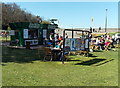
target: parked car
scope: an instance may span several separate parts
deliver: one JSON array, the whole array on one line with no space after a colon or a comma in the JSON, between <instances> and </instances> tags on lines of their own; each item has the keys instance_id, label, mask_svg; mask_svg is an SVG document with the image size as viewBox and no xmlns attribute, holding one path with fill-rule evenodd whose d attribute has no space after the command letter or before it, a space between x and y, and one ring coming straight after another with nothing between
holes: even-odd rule
<instances>
[{"instance_id":1,"label":"parked car","mask_svg":"<svg viewBox=\"0 0 120 88\"><path fill-rule=\"evenodd\" d=\"M114 37L114 42L115 40L117 44L118 43L120 42L120 33L115 33L117 34L113 35Z\"/></svg>"}]
</instances>

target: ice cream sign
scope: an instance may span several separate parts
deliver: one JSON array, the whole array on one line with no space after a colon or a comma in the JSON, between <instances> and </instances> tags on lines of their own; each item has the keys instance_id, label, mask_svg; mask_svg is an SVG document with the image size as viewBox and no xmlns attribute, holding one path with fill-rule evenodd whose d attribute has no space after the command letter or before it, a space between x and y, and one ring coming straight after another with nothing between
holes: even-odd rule
<instances>
[{"instance_id":1,"label":"ice cream sign","mask_svg":"<svg viewBox=\"0 0 120 88\"><path fill-rule=\"evenodd\" d=\"M48 29L55 29L57 27L54 25L48 25Z\"/></svg>"},{"instance_id":2,"label":"ice cream sign","mask_svg":"<svg viewBox=\"0 0 120 88\"><path fill-rule=\"evenodd\" d=\"M29 26L29 28L39 28L40 26L40 24L36 23L30 23Z\"/></svg>"}]
</instances>

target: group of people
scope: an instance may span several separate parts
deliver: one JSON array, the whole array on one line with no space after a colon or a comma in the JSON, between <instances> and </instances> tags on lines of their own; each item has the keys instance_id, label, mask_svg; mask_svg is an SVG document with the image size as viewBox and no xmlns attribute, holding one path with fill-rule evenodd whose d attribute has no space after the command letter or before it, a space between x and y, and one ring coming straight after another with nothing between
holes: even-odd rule
<instances>
[{"instance_id":1,"label":"group of people","mask_svg":"<svg viewBox=\"0 0 120 88\"><path fill-rule=\"evenodd\" d=\"M63 36L62 36L57 33L50 33L49 39L46 39L45 42L46 45L51 46L57 48L61 48L61 47L63 43Z\"/></svg>"},{"instance_id":2,"label":"group of people","mask_svg":"<svg viewBox=\"0 0 120 88\"><path fill-rule=\"evenodd\" d=\"M52 53L55 53L53 54L55 59L56 56L57 57L59 57L56 59L61 60L62 60L63 56L63 51L62 53L63 45L63 36L62 36L57 33L50 33L49 38L50 39L46 39L46 45L53 48L50 49L52 49ZM65 37L66 38L68 38L67 33Z\"/></svg>"},{"instance_id":3,"label":"group of people","mask_svg":"<svg viewBox=\"0 0 120 88\"><path fill-rule=\"evenodd\" d=\"M112 47L110 48L114 47L114 39L111 39L113 38L109 35L111 34L104 34L106 35L102 35L102 36L95 39L94 37L91 42L93 46L94 45L98 46L99 49L103 50L110 46Z\"/></svg>"}]
</instances>

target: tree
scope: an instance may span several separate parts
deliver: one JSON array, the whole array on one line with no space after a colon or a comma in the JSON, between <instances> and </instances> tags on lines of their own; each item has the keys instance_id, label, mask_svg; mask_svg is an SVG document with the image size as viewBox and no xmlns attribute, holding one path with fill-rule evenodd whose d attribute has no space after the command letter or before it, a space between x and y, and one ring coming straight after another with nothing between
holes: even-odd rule
<instances>
[{"instance_id":1,"label":"tree","mask_svg":"<svg viewBox=\"0 0 120 88\"><path fill-rule=\"evenodd\" d=\"M2 29L3 29L7 30L9 23L18 22L34 22L41 23L41 22L46 24L50 24L50 22L48 21L43 20L40 16L36 16L20 8L20 6L19 6L15 3L10 3L8 4L2 3L2 17L3 15L2 20Z\"/></svg>"}]
</instances>

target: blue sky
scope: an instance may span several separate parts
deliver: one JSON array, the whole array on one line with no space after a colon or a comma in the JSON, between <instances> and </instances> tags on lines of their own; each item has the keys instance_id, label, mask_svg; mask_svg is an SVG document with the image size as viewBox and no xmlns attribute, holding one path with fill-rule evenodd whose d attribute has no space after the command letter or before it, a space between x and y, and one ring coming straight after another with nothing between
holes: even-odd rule
<instances>
[{"instance_id":1,"label":"blue sky","mask_svg":"<svg viewBox=\"0 0 120 88\"><path fill-rule=\"evenodd\" d=\"M118 2L15 2L23 9L27 9L25 10L35 15L38 15L42 17L46 20L48 19L57 18L59 21L59 26L63 28L83 28L96 27L100 27L104 28L105 26L105 18L106 14L105 10L107 7L108 11L107 13L108 19L108 27L111 28L117 28L118 26ZM94 18L94 24L93 26L91 19Z\"/></svg>"}]
</instances>

